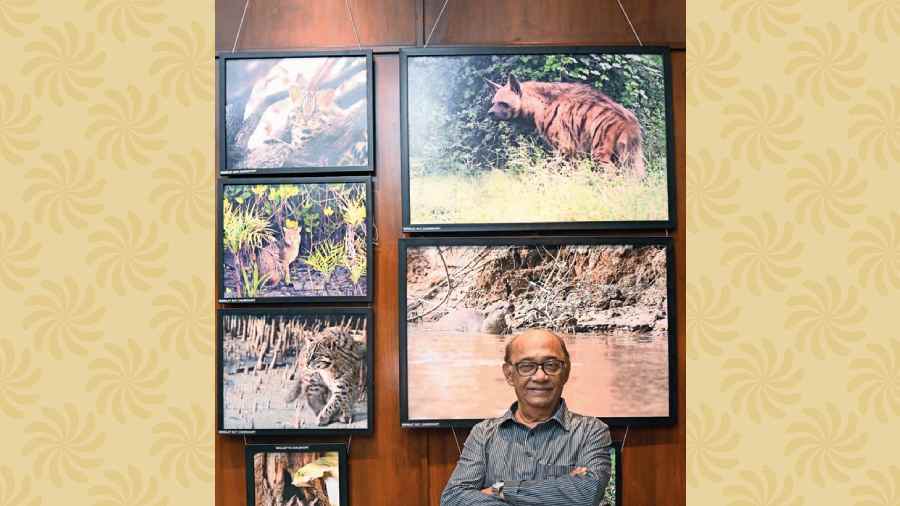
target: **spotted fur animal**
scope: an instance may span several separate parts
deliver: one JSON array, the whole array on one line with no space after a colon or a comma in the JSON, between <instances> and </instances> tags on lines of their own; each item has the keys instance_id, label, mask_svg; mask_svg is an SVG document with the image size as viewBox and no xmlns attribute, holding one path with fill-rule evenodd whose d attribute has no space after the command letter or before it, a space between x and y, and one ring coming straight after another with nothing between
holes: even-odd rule
<instances>
[{"instance_id":1,"label":"spotted fur animal","mask_svg":"<svg viewBox=\"0 0 900 506\"><path fill-rule=\"evenodd\" d=\"M298 358L298 372L296 382L287 397L287 402L292 402L298 398L302 401L307 398L307 389L312 382L312 376L316 373L330 392L330 398L318 414L317 422L319 426L325 426L335 422L344 423L351 423L354 403L365 396L365 350L363 344L354 340L348 330L338 327L331 327L324 330L320 336L312 338L303 347Z\"/></svg>"}]
</instances>

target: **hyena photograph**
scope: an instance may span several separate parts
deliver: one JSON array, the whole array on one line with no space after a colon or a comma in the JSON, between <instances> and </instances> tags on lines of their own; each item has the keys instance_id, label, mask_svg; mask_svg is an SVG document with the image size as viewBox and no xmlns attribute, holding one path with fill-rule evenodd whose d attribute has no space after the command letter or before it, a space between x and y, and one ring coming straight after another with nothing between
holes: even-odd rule
<instances>
[{"instance_id":1,"label":"hyena photograph","mask_svg":"<svg viewBox=\"0 0 900 506\"><path fill-rule=\"evenodd\" d=\"M515 400L514 392L505 381L501 370L505 345L514 335L531 328L551 329L566 341L572 360L572 370L564 395L570 410L610 420L618 418L665 418L669 416L670 374L669 282L670 260L666 240L601 242L584 239L459 239L409 239L402 242L400 253L405 259L405 328L407 415L407 423L479 419L501 416Z\"/></svg>"},{"instance_id":2,"label":"hyena photograph","mask_svg":"<svg viewBox=\"0 0 900 506\"><path fill-rule=\"evenodd\" d=\"M368 267L370 258L369 217L369 179L358 177L336 182L319 179L244 180L220 183L222 265L221 270L222 288L220 297L223 302L268 299L293 300L331 300L337 298L352 300L366 300L369 295Z\"/></svg>"},{"instance_id":3,"label":"hyena photograph","mask_svg":"<svg viewBox=\"0 0 900 506\"><path fill-rule=\"evenodd\" d=\"M250 499L247 503L251 506L343 506L342 497L341 453L337 451L318 451L329 445L313 445L316 447L298 447L267 445L248 445L247 450L248 487Z\"/></svg>"},{"instance_id":4,"label":"hyena photograph","mask_svg":"<svg viewBox=\"0 0 900 506\"><path fill-rule=\"evenodd\" d=\"M346 310L342 312L274 310L221 310L219 316L220 359L219 364L220 393L220 431L259 432L310 430L366 430L369 426L369 343L367 327L369 318L367 310Z\"/></svg>"},{"instance_id":5,"label":"hyena photograph","mask_svg":"<svg viewBox=\"0 0 900 506\"><path fill-rule=\"evenodd\" d=\"M447 54L447 50L419 50L406 53L407 144L407 180L409 195L409 226L466 226L653 221L669 221L669 173L667 117L668 105L665 57L664 53L476 54Z\"/></svg>"},{"instance_id":6,"label":"hyena photograph","mask_svg":"<svg viewBox=\"0 0 900 506\"><path fill-rule=\"evenodd\" d=\"M283 173L287 169L346 168L367 168L369 164L369 58L365 55L352 56L240 57L223 55L225 88L224 93L225 173L239 173L257 169Z\"/></svg>"}]
</instances>

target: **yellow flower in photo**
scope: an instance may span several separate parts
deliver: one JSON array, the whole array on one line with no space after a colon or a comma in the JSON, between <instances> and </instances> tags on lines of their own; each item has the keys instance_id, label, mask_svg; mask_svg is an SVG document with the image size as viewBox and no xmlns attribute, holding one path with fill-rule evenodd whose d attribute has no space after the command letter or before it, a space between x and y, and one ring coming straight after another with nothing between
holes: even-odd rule
<instances>
[{"instance_id":1,"label":"yellow flower in photo","mask_svg":"<svg viewBox=\"0 0 900 506\"><path fill-rule=\"evenodd\" d=\"M11 89L5 85L0 85L0 156L8 162L14 164L18 164L24 161L23 154L34 149L38 146L36 130L41 121L41 117L32 112L32 102L30 96L24 95L18 100L14 95Z\"/></svg>"},{"instance_id":2,"label":"yellow flower in photo","mask_svg":"<svg viewBox=\"0 0 900 506\"><path fill-rule=\"evenodd\" d=\"M780 230L771 214L767 213L760 218L747 216L739 219L742 229L724 234L723 239L726 248L722 258L723 265L733 266L731 278L734 285L747 287L755 295L760 295L765 290L783 291L789 278L795 277L802 271L798 265L803 246L794 236L794 229L792 224L788 222Z\"/></svg>"},{"instance_id":3,"label":"yellow flower in photo","mask_svg":"<svg viewBox=\"0 0 900 506\"><path fill-rule=\"evenodd\" d=\"M713 160L708 151L704 150L696 156L688 154L686 176L689 197L686 204L688 221L691 227L721 227L724 221L737 211L737 193L740 186L740 179L732 173L730 160L726 159L720 160L718 164Z\"/></svg>"},{"instance_id":4,"label":"yellow flower in photo","mask_svg":"<svg viewBox=\"0 0 900 506\"><path fill-rule=\"evenodd\" d=\"M850 472L857 470L865 461L864 455L866 450L864 446L868 439L868 434L858 428L857 416L851 412L845 419L833 404L828 404L824 409L808 408L803 410L804 420L790 424L786 430L790 438L785 448L785 455L792 457L796 455L796 471L801 476L805 476L808 470L815 485L823 486L838 481L845 482L850 479Z\"/></svg>"},{"instance_id":5,"label":"yellow flower in photo","mask_svg":"<svg viewBox=\"0 0 900 506\"><path fill-rule=\"evenodd\" d=\"M828 150L826 156L810 155L805 156L807 164L790 170L788 176L790 184L786 191L786 201L795 204L797 221L802 224L809 222L818 233L825 233L826 226L849 227L849 217L861 213L865 207L862 202L864 198L863 193L867 185L860 173L858 165L855 159L848 160L845 167L835 150Z\"/></svg>"},{"instance_id":6,"label":"yellow flower in photo","mask_svg":"<svg viewBox=\"0 0 900 506\"><path fill-rule=\"evenodd\" d=\"M730 506L802 506L804 502L803 496L794 492L794 481L790 475L784 476L784 480L780 483L777 475L769 466L763 466L760 472L745 470L739 473L741 481L737 483L729 485L724 488L724 495L732 500L724 504ZM783 477L783 472L778 474Z\"/></svg>"},{"instance_id":7,"label":"yellow flower in photo","mask_svg":"<svg viewBox=\"0 0 900 506\"><path fill-rule=\"evenodd\" d=\"M17 351L12 340L8 339L0 339L0 413L4 414L9 417L18 418L22 416L25 410L33 406L34 401L38 398L33 389L42 372L32 364L30 352L26 349Z\"/></svg>"},{"instance_id":8,"label":"yellow flower in photo","mask_svg":"<svg viewBox=\"0 0 900 506\"><path fill-rule=\"evenodd\" d=\"M167 294L158 296L153 299L153 305L156 311L150 322L151 327L158 330L161 336L161 342L163 350L169 350L173 345L181 358L188 359L192 350L204 355L211 355L214 348L213 308L209 297L210 291L208 286L200 277L194 276L190 283L175 280L169 285L171 289Z\"/></svg>"},{"instance_id":9,"label":"yellow flower in photo","mask_svg":"<svg viewBox=\"0 0 900 506\"><path fill-rule=\"evenodd\" d=\"M870 90L866 95L870 98L867 102L855 105L850 110L852 121L849 128L849 137L858 141L858 150L860 158L864 160L875 159L883 169L896 168L900 163L900 86L891 86L890 90Z\"/></svg>"},{"instance_id":10,"label":"yellow flower in photo","mask_svg":"<svg viewBox=\"0 0 900 506\"><path fill-rule=\"evenodd\" d=\"M190 31L179 27L169 28L170 39L154 44L153 49L158 56L150 66L150 74L161 77L163 96L175 95L181 104L187 106L195 99L201 102L212 102L214 95L213 91L214 77L213 67L215 55L211 43L212 37L204 31L199 23L191 23Z\"/></svg>"},{"instance_id":11,"label":"yellow flower in photo","mask_svg":"<svg viewBox=\"0 0 900 506\"><path fill-rule=\"evenodd\" d=\"M790 310L784 326L795 334L797 347L800 351L805 351L808 347L816 358L821 359L827 357L826 352L845 355L865 336L864 327L864 319L868 310L860 304L859 296L855 287L850 287L844 292L833 277L828 277L825 284L812 280L803 283L804 293L790 297L786 302Z\"/></svg>"},{"instance_id":12,"label":"yellow flower in photo","mask_svg":"<svg viewBox=\"0 0 900 506\"><path fill-rule=\"evenodd\" d=\"M769 168L774 164L782 164L786 161L783 156L801 146L798 136L803 120L792 96L786 95L779 97L771 86L766 86L759 90L744 90L739 93L743 100L725 106L724 111L727 119L721 132L723 137L731 140L731 156L736 159L746 159L755 169Z\"/></svg>"},{"instance_id":13,"label":"yellow flower in photo","mask_svg":"<svg viewBox=\"0 0 900 506\"><path fill-rule=\"evenodd\" d=\"M151 477L147 479L147 473L132 465L127 465L127 472L112 470L105 472L106 483L93 486L88 490L93 499L92 506L165 506L169 504L168 498L160 496L160 488L155 478Z\"/></svg>"},{"instance_id":14,"label":"yellow flower in photo","mask_svg":"<svg viewBox=\"0 0 900 506\"><path fill-rule=\"evenodd\" d=\"M686 457L688 473L688 483L694 487L707 480L721 482L723 470L734 468L739 461L733 456L740 440L740 435L733 429L730 416L726 413L718 418L711 408L704 404L697 410L691 410L688 414L686 441Z\"/></svg>"},{"instance_id":15,"label":"yellow flower in photo","mask_svg":"<svg viewBox=\"0 0 900 506\"><path fill-rule=\"evenodd\" d=\"M801 6L799 0L722 0L722 8L727 11L731 11L731 28L738 32L746 30L754 42L759 42L762 36L784 36L788 26L797 22L801 19Z\"/></svg>"},{"instance_id":16,"label":"yellow flower in photo","mask_svg":"<svg viewBox=\"0 0 900 506\"><path fill-rule=\"evenodd\" d=\"M694 106L709 100L722 100L722 91L735 85L738 81L736 74L736 67L740 60L740 55L732 46L730 34L726 32L722 33L715 33L708 23L701 23L697 28L688 28L687 37L687 52L686 73L689 78L687 82L687 100L689 105Z\"/></svg>"},{"instance_id":17,"label":"yellow flower in photo","mask_svg":"<svg viewBox=\"0 0 900 506\"><path fill-rule=\"evenodd\" d=\"M211 227L214 202L214 189L213 166L207 163L207 159L200 151L195 149L189 155L179 155L175 154L168 156L172 165L155 170L153 176L159 183L150 194L150 201L161 206L162 220L166 223L174 220L182 231L189 232L192 224L203 230Z\"/></svg>"},{"instance_id":18,"label":"yellow flower in photo","mask_svg":"<svg viewBox=\"0 0 900 506\"><path fill-rule=\"evenodd\" d=\"M854 486L851 493L856 499L853 506L894 506L900 503L900 467L890 465L883 469L869 469L866 473L869 483L864 485L860 485Z\"/></svg>"},{"instance_id":19,"label":"yellow flower in photo","mask_svg":"<svg viewBox=\"0 0 900 506\"><path fill-rule=\"evenodd\" d=\"M19 228L7 214L0 214L0 285L10 290L23 291L27 278L32 278L38 271L36 264L36 257L41 248L41 244L32 239L30 225L26 223Z\"/></svg>"},{"instance_id":20,"label":"yellow flower in photo","mask_svg":"<svg viewBox=\"0 0 900 506\"><path fill-rule=\"evenodd\" d=\"M35 6L35 0L0 0L0 30L10 36L19 36L24 35L20 25L28 24L32 23L39 18Z\"/></svg>"},{"instance_id":21,"label":"yellow flower in photo","mask_svg":"<svg viewBox=\"0 0 900 506\"><path fill-rule=\"evenodd\" d=\"M168 124L168 118L159 107L157 96L151 96L146 101L136 87L130 85L126 91L112 90L106 92L107 102L90 106L89 113L93 120L87 127L87 138L98 140L97 152L99 157L104 160L110 157L123 169L136 165L146 164L150 161L148 157L162 149L166 142L163 128Z\"/></svg>"},{"instance_id":22,"label":"yellow flower in photo","mask_svg":"<svg viewBox=\"0 0 900 506\"><path fill-rule=\"evenodd\" d=\"M47 222L55 232L60 233L66 228L82 228L88 225L86 219L89 215L97 215L102 209L101 193L107 181L98 177L95 164L92 159L87 159L83 168L73 150L67 150L61 155L46 154L42 156L43 164L28 171L26 177L31 183L22 194L25 202L35 202L35 220L39 223Z\"/></svg>"},{"instance_id":23,"label":"yellow flower in photo","mask_svg":"<svg viewBox=\"0 0 900 506\"><path fill-rule=\"evenodd\" d=\"M826 30L810 27L804 28L805 40L792 43L789 47L790 58L785 67L786 73L791 76L796 75L795 88L799 96L806 95L808 89L817 104L821 106L825 104L827 93L829 99L846 100L850 98L849 91L860 87L865 81L860 75L867 56L860 50L856 33L849 34L845 42L835 23L829 23Z\"/></svg>"},{"instance_id":24,"label":"yellow flower in photo","mask_svg":"<svg viewBox=\"0 0 900 506\"><path fill-rule=\"evenodd\" d=\"M42 97L46 91L51 100L58 106L70 99L80 101L87 100L86 90L95 88L103 81L101 65L105 62L106 54L96 46L93 32L88 32L81 36L73 23L67 22L62 29L47 26L42 30L44 34L43 40L32 42L26 45L25 50L31 56L22 69L24 74L35 77L35 88L37 96Z\"/></svg>"},{"instance_id":25,"label":"yellow flower in photo","mask_svg":"<svg viewBox=\"0 0 900 506\"><path fill-rule=\"evenodd\" d=\"M881 42L886 42L900 34L900 4L895 0L849 0L848 5L852 11L858 11L859 17L859 30L864 34L873 30Z\"/></svg>"},{"instance_id":26,"label":"yellow flower in photo","mask_svg":"<svg viewBox=\"0 0 900 506\"><path fill-rule=\"evenodd\" d=\"M704 277L699 284L687 282L686 311L686 328L688 356L693 359L700 358L701 354L720 355L723 350L723 346L730 344L737 336L736 326L740 308L732 302L729 287L723 286L717 290L708 278Z\"/></svg>"},{"instance_id":27,"label":"yellow flower in photo","mask_svg":"<svg viewBox=\"0 0 900 506\"><path fill-rule=\"evenodd\" d=\"M123 42L132 35L145 36L151 35L150 28L161 23L166 17L162 0L86 0L85 6L90 11L97 10L97 24L99 31L104 32L109 28L118 40Z\"/></svg>"},{"instance_id":28,"label":"yellow flower in photo","mask_svg":"<svg viewBox=\"0 0 900 506\"><path fill-rule=\"evenodd\" d=\"M26 456L34 456L34 472L38 478L47 479L56 486L64 486L68 480L81 485L87 480L87 472L99 467L103 461L97 454L105 439L103 432L98 430L94 415L90 413L79 413L74 404L68 403L61 408L42 408L43 419L29 424L25 430L26 441L23 452Z\"/></svg>"},{"instance_id":29,"label":"yellow flower in photo","mask_svg":"<svg viewBox=\"0 0 900 506\"><path fill-rule=\"evenodd\" d=\"M857 396L860 411L864 414L869 414L870 408L881 422L886 423L895 421L900 415L900 340L894 339L883 343L871 343L867 345L868 355L854 359L850 364L850 368L852 375L848 385L848 391Z\"/></svg>"},{"instance_id":30,"label":"yellow flower in photo","mask_svg":"<svg viewBox=\"0 0 900 506\"><path fill-rule=\"evenodd\" d=\"M0 506L41 506L41 498L32 492L31 479L29 476L24 476L21 480L17 480L11 468L3 465L0 469Z\"/></svg>"},{"instance_id":31,"label":"yellow flower in photo","mask_svg":"<svg viewBox=\"0 0 900 506\"><path fill-rule=\"evenodd\" d=\"M24 327L29 330L33 329L34 341L37 349L42 351L46 348L53 358L60 359L69 353L84 356L87 352L86 344L95 342L101 337L100 324L107 310L97 302L93 287L88 286L82 291L74 279L67 276L61 283L46 280L41 283L42 293L26 298L26 305L31 310L24 321Z\"/></svg>"},{"instance_id":32,"label":"yellow flower in photo","mask_svg":"<svg viewBox=\"0 0 900 506\"><path fill-rule=\"evenodd\" d=\"M154 412L154 406L162 403L165 397L160 391L169 374L167 370L161 369L156 351L151 350L145 353L132 338L128 340L127 347L110 344L105 346L107 356L90 361L88 368L92 373L86 389L89 393L96 391L98 395L96 405L100 414L105 414L110 407L115 419L123 424L126 420L126 413L138 418L146 418Z\"/></svg>"},{"instance_id":33,"label":"yellow flower in photo","mask_svg":"<svg viewBox=\"0 0 900 506\"><path fill-rule=\"evenodd\" d=\"M858 278L863 287L874 285L881 294L886 294L890 288L896 289L900 288L900 214L893 211L886 220L872 216L868 217L868 228L854 233L851 237L851 244L854 245L848 256L848 261L851 266L858 269Z\"/></svg>"},{"instance_id":34,"label":"yellow flower in photo","mask_svg":"<svg viewBox=\"0 0 900 506\"><path fill-rule=\"evenodd\" d=\"M169 421L158 424L154 427L153 432L156 438L150 449L150 454L161 456L161 470L166 477L174 477L181 486L188 486L194 479L211 483L213 474L213 456L212 433L213 421L207 413L195 404L189 409L171 408L169 411L172 417Z\"/></svg>"},{"instance_id":35,"label":"yellow flower in photo","mask_svg":"<svg viewBox=\"0 0 900 506\"><path fill-rule=\"evenodd\" d=\"M738 413L746 413L753 422L759 423L770 417L783 418L788 408L800 400L800 382L804 375L802 370L795 365L793 353L789 350L779 355L771 341L764 340L754 344L744 343L738 346L739 356L726 360L723 364L724 379L722 383L722 390L732 392L732 408Z\"/></svg>"},{"instance_id":36,"label":"yellow flower in photo","mask_svg":"<svg viewBox=\"0 0 900 506\"><path fill-rule=\"evenodd\" d=\"M163 257L168 249L168 244L159 240L156 223L145 228L135 213L129 212L127 220L110 217L105 220L107 228L91 233L88 237L92 247L87 257L87 262L97 267L96 279L100 286L106 286L109 282L117 294L122 295L126 294L126 284L135 289L145 290L151 287L150 282L155 280L165 272Z\"/></svg>"}]
</instances>

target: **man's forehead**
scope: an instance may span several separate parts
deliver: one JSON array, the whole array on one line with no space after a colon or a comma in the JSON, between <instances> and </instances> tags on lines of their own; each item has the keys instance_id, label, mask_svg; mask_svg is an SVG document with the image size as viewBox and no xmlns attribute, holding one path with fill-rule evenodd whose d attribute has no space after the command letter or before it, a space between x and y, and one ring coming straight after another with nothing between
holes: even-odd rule
<instances>
[{"instance_id":1,"label":"man's forehead","mask_svg":"<svg viewBox=\"0 0 900 506\"><path fill-rule=\"evenodd\" d=\"M547 333L535 333L531 334L525 334L518 336L512 344L511 354L513 361L518 361L524 359L542 360L551 358L564 359L564 354L562 348L557 338L551 334Z\"/></svg>"}]
</instances>

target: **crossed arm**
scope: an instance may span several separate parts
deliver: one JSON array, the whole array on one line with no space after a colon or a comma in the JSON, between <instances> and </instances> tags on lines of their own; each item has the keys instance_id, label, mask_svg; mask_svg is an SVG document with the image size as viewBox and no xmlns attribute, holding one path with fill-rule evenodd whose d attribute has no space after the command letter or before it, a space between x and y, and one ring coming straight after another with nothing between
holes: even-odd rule
<instances>
[{"instance_id":1,"label":"crossed arm","mask_svg":"<svg viewBox=\"0 0 900 506\"><path fill-rule=\"evenodd\" d=\"M551 479L539 480L504 481L504 500L482 492L481 489L491 484L484 483L485 467L483 456L484 439L481 434L472 433L467 440L458 464L441 497L441 506L484 506L508 504L519 506L596 506L601 499L610 476L610 459L609 448L611 441L608 428L599 423L588 432L586 443L580 449L577 458L578 467L566 476Z\"/></svg>"}]
</instances>

